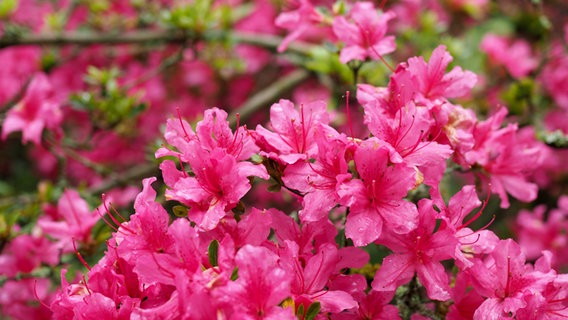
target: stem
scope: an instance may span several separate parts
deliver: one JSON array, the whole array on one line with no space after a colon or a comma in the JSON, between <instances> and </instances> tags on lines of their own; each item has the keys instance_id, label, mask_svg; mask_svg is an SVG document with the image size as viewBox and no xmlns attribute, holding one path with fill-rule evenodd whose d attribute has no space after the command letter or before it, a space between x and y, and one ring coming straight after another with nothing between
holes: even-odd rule
<instances>
[{"instance_id":1,"label":"stem","mask_svg":"<svg viewBox=\"0 0 568 320\"><path fill-rule=\"evenodd\" d=\"M137 180L150 176L155 176L159 174L158 166L154 163L150 163L130 168L131 169L121 174L114 175L97 186L88 189L87 192L90 194L101 194L111 189L116 187L128 185L130 181Z\"/></svg>"},{"instance_id":2,"label":"stem","mask_svg":"<svg viewBox=\"0 0 568 320\"><path fill-rule=\"evenodd\" d=\"M138 30L125 33L103 32L88 32L82 31L54 33L28 34L12 37L8 37L0 38L0 49L6 47L24 45L49 45L53 46L72 45L88 45L97 44L110 45L133 44L144 44L150 42L156 42L182 44L189 40L197 40L201 38L224 39L231 39L238 43L244 44L248 44L275 50L282 41L281 37L269 35L236 32L216 31L212 31L199 35L178 30ZM308 54L312 46L307 44L296 43L289 46L287 51L305 55Z\"/></svg>"}]
</instances>

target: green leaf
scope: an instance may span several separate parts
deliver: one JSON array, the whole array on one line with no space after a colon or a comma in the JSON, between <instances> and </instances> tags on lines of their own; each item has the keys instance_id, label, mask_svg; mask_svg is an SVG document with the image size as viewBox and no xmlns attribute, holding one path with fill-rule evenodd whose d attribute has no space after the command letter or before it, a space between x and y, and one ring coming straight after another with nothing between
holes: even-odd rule
<instances>
[{"instance_id":1,"label":"green leaf","mask_svg":"<svg viewBox=\"0 0 568 320\"><path fill-rule=\"evenodd\" d=\"M298 318L299 319L304 319L304 306L303 304L299 306L297 310L296 314Z\"/></svg>"},{"instance_id":2,"label":"green leaf","mask_svg":"<svg viewBox=\"0 0 568 320\"><path fill-rule=\"evenodd\" d=\"M184 206L180 205L175 205L177 206L173 206L172 210L175 216L178 217L187 217L188 213L188 208Z\"/></svg>"},{"instance_id":3,"label":"green leaf","mask_svg":"<svg viewBox=\"0 0 568 320\"><path fill-rule=\"evenodd\" d=\"M217 240L213 240L210 244L208 248L208 253L209 261L212 266L218 266L218 255L219 243Z\"/></svg>"},{"instance_id":4,"label":"green leaf","mask_svg":"<svg viewBox=\"0 0 568 320\"><path fill-rule=\"evenodd\" d=\"M314 320L321 308L320 302L314 302L309 306L307 310L305 319L308 320Z\"/></svg>"},{"instance_id":5,"label":"green leaf","mask_svg":"<svg viewBox=\"0 0 568 320\"><path fill-rule=\"evenodd\" d=\"M4 0L0 1L0 18L4 18L9 16L16 9L18 5L18 0Z\"/></svg>"},{"instance_id":6,"label":"green leaf","mask_svg":"<svg viewBox=\"0 0 568 320\"><path fill-rule=\"evenodd\" d=\"M233 281L237 280L238 278L238 267L235 267L232 272L230 279Z\"/></svg>"}]
</instances>

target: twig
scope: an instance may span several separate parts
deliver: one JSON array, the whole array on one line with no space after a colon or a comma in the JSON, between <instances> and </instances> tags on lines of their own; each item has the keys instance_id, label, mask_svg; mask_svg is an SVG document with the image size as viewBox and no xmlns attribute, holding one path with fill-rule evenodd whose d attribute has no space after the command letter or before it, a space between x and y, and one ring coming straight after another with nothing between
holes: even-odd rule
<instances>
[{"instance_id":1,"label":"twig","mask_svg":"<svg viewBox=\"0 0 568 320\"><path fill-rule=\"evenodd\" d=\"M13 37L5 37L0 39L0 48L22 45L82 45L103 44L107 45L130 44L135 44L151 42L183 43L187 38L182 32L173 32L169 30L144 30L125 33L104 33L82 32L66 32L55 34L48 33L40 34L29 34Z\"/></svg>"},{"instance_id":2,"label":"twig","mask_svg":"<svg viewBox=\"0 0 568 320\"><path fill-rule=\"evenodd\" d=\"M109 178L102 183L94 187L87 189L87 193L95 195L99 195L113 188L127 185L133 180L139 180L146 177L155 176L159 174L158 165L154 163L149 163L133 167L125 172L110 176Z\"/></svg>"},{"instance_id":3,"label":"twig","mask_svg":"<svg viewBox=\"0 0 568 320\"><path fill-rule=\"evenodd\" d=\"M177 30L137 30L124 33L102 32L88 32L84 31L55 33L29 34L0 38L0 48L23 45L49 45L53 46L72 45L89 45L98 44L109 45L132 44L143 44L151 42L182 44L189 40L208 39L230 39L238 43L253 45L275 50L282 41L281 37L270 35L247 33L216 31L210 31L203 34L188 33ZM304 43L294 43L288 46L288 52L296 53L306 55L310 52L312 46Z\"/></svg>"}]
</instances>

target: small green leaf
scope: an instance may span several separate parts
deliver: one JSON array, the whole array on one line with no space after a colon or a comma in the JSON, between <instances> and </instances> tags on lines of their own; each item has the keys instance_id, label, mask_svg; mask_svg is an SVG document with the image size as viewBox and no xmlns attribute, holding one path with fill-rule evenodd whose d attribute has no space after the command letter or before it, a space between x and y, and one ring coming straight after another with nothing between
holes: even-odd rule
<instances>
[{"instance_id":1,"label":"small green leaf","mask_svg":"<svg viewBox=\"0 0 568 320\"><path fill-rule=\"evenodd\" d=\"M17 7L18 5L18 0L3 0L1 1L0 2L0 18L8 17Z\"/></svg>"},{"instance_id":2,"label":"small green leaf","mask_svg":"<svg viewBox=\"0 0 568 320\"><path fill-rule=\"evenodd\" d=\"M188 208L184 206L180 205L175 205L177 206L173 206L172 209L173 212L176 217L187 217L188 213Z\"/></svg>"},{"instance_id":3,"label":"small green leaf","mask_svg":"<svg viewBox=\"0 0 568 320\"><path fill-rule=\"evenodd\" d=\"M233 281L237 280L238 278L238 267L235 267L232 272L230 279Z\"/></svg>"},{"instance_id":4,"label":"small green leaf","mask_svg":"<svg viewBox=\"0 0 568 320\"><path fill-rule=\"evenodd\" d=\"M281 185L277 183L274 184L269 186L267 189L269 192L280 192L281 188Z\"/></svg>"},{"instance_id":5,"label":"small green leaf","mask_svg":"<svg viewBox=\"0 0 568 320\"><path fill-rule=\"evenodd\" d=\"M321 306L320 302L313 302L308 308L306 314L305 320L314 320L321 308Z\"/></svg>"},{"instance_id":6,"label":"small green leaf","mask_svg":"<svg viewBox=\"0 0 568 320\"><path fill-rule=\"evenodd\" d=\"M303 304L299 306L297 310L296 314L298 318L299 319L304 319L304 306Z\"/></svg>"},{"instance_id":7,"label":"small green leaf","mask_svg":"<svg viewBox=\"0 0 568 320\"><path fill-rule=\"evenodd\" d=\"M213 240L210 244L208 248L208 253L209 261L212 266L218 266L218 255L219 243L217 240Z\"/></svg>"}]
</instances>

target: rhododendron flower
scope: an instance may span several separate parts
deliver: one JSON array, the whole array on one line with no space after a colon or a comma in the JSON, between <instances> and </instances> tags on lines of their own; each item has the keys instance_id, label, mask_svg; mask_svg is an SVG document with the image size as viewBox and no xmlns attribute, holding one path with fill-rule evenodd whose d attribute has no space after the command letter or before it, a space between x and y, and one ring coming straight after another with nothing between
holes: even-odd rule
<instances>
[{"instance_id":1,"label":"rhododendron flower","mask_svg":"<svg viewBox=\"0 0 568 320\"><path fill-rule=\"evenodd\" d=\"M300 212L300 219L303 221L316 221L327 218L329 211L337 204L338 198L336 191L338 184L343 181L351 178L351 174L347 172L347 162L345 158L345 154L348 144L347 139L345 135L340 135L331 128L323 125L321 125L315 128L315 133L314 137L317 144L318 152L314 154L315 162L311 164L311 160L299 161L286 167L284 174L282 178L286 186L306 194L303 198L304 207Z\"/></svg>"},{"instance_id":2,"label":"rhododendron flower","mask_svg":"<svg viewBox=\"0 0 568 320\"><path fill-rule=\"evenodd\" d=\"M0 255L0 274L11 277L15 276L19 273L29 273L39 266L43 263L51 266L56 265L59 260L59 248L45 237L37 235L32 235L22 234L12 239L9 244L5 247Z\"/></svg>"},{"instance_id":3,"label":"rhododendron flower","mask_svg":"<svg viewBox=\"0 0 568 320\"><path fill-rule=\"evenodd\" d=\"M299 248L297 244L291 241L285 241L285 248L281 250L279 266L283 269L290 275L294 275L291 285L291 291L296 306L304 305L305 310L312 303L316 301L321 302L321 307L324 312L338 313L346 309L350 309L356 306L356 302L349 293L339 290L327 290L325 287L331 276L339 271L336 267L341 261L341 257L335 244L328 243L320 246L317 252L313 256L306 258L304 263L301 264Z\"/></svg>"},{"instance_id":4,"label":"rhododendron flower","mask_svg":"<svg viewBox=\"0 0 568 320\"><path fill-rule=\"evenodd\" d=\"M253 134L257 144L263 150L260 155L265 155L271 158L277 159L287 164L292 164L299 160L303 160L315 153L317 149L317 144L314 138L314 133L318 123L326 125L329 124L329 115L326 109L326 104L322 101L316 101L305 105L301 104L298 111L295 109L294 105L291 101L282 99L277 103L273 104L270 109L270 124L273 131L270 131L260 125L257 126L256 130Z\"/></svg>"},{"instance_id":5,"label":"rhododendron flower","mask_svg":"<svg viewBox=\"0 0 568 320\"><path fill-rule=\"evenodd\" d=\"M446 68L453 59L451 55L446 50L445 46L439 45L433 52L427 64L422 57L413 57L408 60L408 70L418 82L418 91L424 99L428 99L433 100L443 98L456 98L466 96L477 82L477 76L472 72L467 70L463 70L459 67L454 67L450 72L445 73Z\"/></svg>"},{"instance_id":6,"label":"rhododendron flower","mask_svg":"<svg viewBox=\"0 0 568 320\"><path fill-rule=\"evenodd\" d=\"M39 71L41 66L41 50L39 47L27 46L17 47L3 48L0 52L0 61L2 61L2 68L0 68L0 92L0 106L3 106L16 96L30 78L30 76Z\"/></svg>"},{"instance_id":7,"label":"rhododendron flower","mask_svg":"<svg viewBox=\"0 0 568 320\"><path fill-rule=\"evenodd\" d=\"M287 35L277 49L279 53L285 51L289 44L303 35L307 33L313 33L318 26L317 25L323 21L323 17L316 9L310 0L299 0L299 5L297 9L281 13L276 19L275 22L276 26L291 31L291 33Z\"/></svg>"},{"instance_id":8,"label":"rhododendron flower","mask_svg":"<svg viewBox=\"0 0 568 320\"><path fill-rule=\"evenodd\" d=\"M77 191L73 190L66 190L58 201L57 208L46 208L48 214L42 217L38 221L38 226L47 234L56 239L59 239L61 248L67 252L73 250L72 241L78 241L86 243L92 241L91 231L93 227L100 218L99 214L104 214L104 212L96 213L96 211L91 211L86 201L81 198Z\"/></svg>"},{"instance_id":9,"label":"rhododendron flower","mask_svg":"<svg viewBox=\"0 0 568 320\"><path fill-rule=\"evenodd\" d=\"M528 140L519 135L517 125L512 124L500 129L501 124L507 113L507 109L501 108L498 112L485 121L477 123L473 131L475 145L472 149L464 154L464 159L470 167L476 164L480 166L488 173L491 184L491 191L499 195L502 209L509 207L508 193L520 200L528 202L536 198L538 188L536 184L527 181L527 173L542 163L541 151L542 145L533 138Z\"/></svg>"},{"instance_id":10,"label":"rhododendron flower","mask_svg":"<svg viewBox=\"0 0 568 320\"><path fill-rule=\"evenodd\" d=\"M364 60L368 57L378 60L380 56L393 52L396 48L394 36L386 36L387 30L387 23L396 16L393 12L386 12L379 15L376 10L372 2L356 2L350 10L348 15L350 22L345 17L341 16L336 18L333 23L333 31L340 40L344 41L346 45L340 52L340 60L343 64L355 59Z\"/></svg>"},{"instance_id":11,"label":"rhododendron flower","mask_svg":"<svg viewBox=\"0 0 568 320\"><path fill-rule=\"evenodd\" d=\"M188 162L194 153L211 152L217 148L223 149L227 153L233 156L236 160L241 161L249 159L254 153L258 152L258 148L254 143L252 138L244 127L238 127L233 135L229 125L226 112L217 108L213 108L206 111L203 119L196 125L196 132L194 132L189 124L184 119L168 119L167 126L164 135L166 141L177 149L179 153L163 147L156 151L155 157L171 156L180 157L182 161Z\"/></svg>"},{"instance_id":12,"label":"rhododendron flower","mask_svg":"<svg viewBox=\"0 0 568 320\"><path fill-rule=\"evenodd\" d=\"M368 285L365 277L359 274L353 274L349 275L340 275L335 278L330 285L330 289L334 290L339 289L346 291L352 295L358 303L358 307L354 308L333 316L332 319L337 320L352 320L365 319L388 320L402 319L399 315L399 311L396 306L389 304L394 295L394 292L369 290L366 294Z\"/></svg>"},{"instance_id":13,"label":"rhododendron flower","mask_svg":"<svg viewBox=\"0 0 568 320\"><path fill-rule=\"evenodd\" d=\"M384 236L377 241L390 249L394 252L384 258L381 268L377 271L372 285L374 290L383 291L393 291L399 286L410 281L416 272L419 281L426 289L428 295L431 299L444 301L450 298L449 280L444 267L440 261L455 257L455 249L458 243L455 233L442 222L438 229L434 232L436 228L436 220L429 202L422 200L419 204L419 221L415 229L405 234L397 234L387 229Z\"/></svg>"},{"instance_id":14,"label":"rhododendron flower","mask_svg":"<svg viewBox=\"0 0 568 320\"><path fill-rule=\"evenodd\" d=\"M529 265L525 265L525 257L520 248L512 239L501 240L493 252L483 260L475 259L475 265L466 271L470 273L474 288L483 296L488 297L475 312L474 318L498 319L507 315L515 315L516 311L527 306L526 297L543 291L548 284L555 279L555 271L534 269Z\"/></svg>"},{"instance_id":15,"label":"rhododendron flower","mask_svg":"<svg viewBox=\"0 0 568 320\"><path fill-rule=\"evenodd\" d=\"M491 61L498 65L503 65L507 70L511 76L518 79L529 75L538 65L538 60L532 55L529 43L521 39L516 40L512 42L507 38L493 34L486 34L480 45L481 49L488 54Z\"/></svg>"},{"instance_id":16,"label":"rhododendron flower","mask_svg":"<svg viewBox=\"0 0 568 320\"><path fill-rule=\"evenodd\" d=\"M229 212L251 188L248 176L257 176L267 179L268 177L263 167L257 166L247 162L237 162L235 158L221 149L216 149L209 153L193 154L189 162L195 175L191 177L184 172L178 171L172 161L167 160L163 162L161 166L166 184L170 187L165 193L168 198L182 202L190 207L188 214L189 218L205 230L211 230L218 224L219 220Z\"/></svg>"},{"instance_id":17,"label":"rhododendron flower","mask_svg":"<svg viewBox=\"0 0 568 320\"><path fill-rule=\"evenodd\" d=\"M357 171L361 179L355 179L342 183L337 189L341 204L351 208L345 224L345 235L352 240L356 246L364 246L380 238L383 228L391 228L398 233L407 233L415 227L418 214L415 204L402 199L407 195L408 191L416 186L416 171L402 163L391 163L389 159L390 149L381 141L371 138L362 143L355 152L354 158Z\"/></svg>"},{"instance_id":18,"label":"rhododendron flower","mask_svg":"<svg viewBox=\"0 0 568 320\"><path fill-rule=\"evenodd\" d=\"M568 54L565 50L564 47L559 45L552 48L552 57L545 66L541 74L539 75L538 80L542 83L544 87L553 98L555 103L563 110L568 110Z\"/></svg>"},{"instance_id":19,"label":"rhododendron flower","mask_svg":"<svg viewBox=\"0 0 568 320\"><path fill-rule=\"evenodd\" d=\"M49 291L50 281L46 278L23 278L18 280L9 280L3 283L0 289L0 311L3 317L11 317L12 319L29 320L44 320L53 319L51 311L44 305L36 306L38 299L45 304L49 303L51 299Z\"/></svg>"},{"instance_id":20,"label":"rhododendron flower","mask_svg":"<svg viewBox=\"0 0 568 320\"><path fill-rule=\"evenodd\" d=\"M278 256L266 248L246 245L238 251L235 257L236 262L238 266L238 279L229 283L220 291L221 295L220 300L226 301L232 310L229 319L297 319L290 308L283 309L278 305L290 295L290 285L291 277L281 268L277 266Z\"/></svg>"},{"instance_id":21,"label":"rhododendron flower","mask_svg":"<svg viewBox=\"0 0 568 320\"><path fill-rule=\"evenodd\" d=\"M408 102L405 107L401 108L392 116L379 107L373 107L373 103L364 105L365 115L365 123L374 136L388 143L395 149L396 153L391 156L392 161L400 161L401 158L409 167L417 167L424 179L424 183L436 188L441 180L446 166L446 160L452 155L452 150L450 146L431 141L442 132L433 132L433 129L442 130L435 127L435 120L428 109L423 107L416 107L413 102Z\"/></svg>"},{"instance_id":22,"label":"rhododendron flower","mask_svg":"<svg viewBox=\"0 0 568 320\"><path fill-rule=\"evenodd\" d=\"M44 128L53 129L57 129L62 120L62 114L58 102L53 99L53 89L47 76L42 73L37 73L30 83L23 98L8 112L7 116L2 125L2 139L5 139L10 132L22 131L22 142L25 143L30 141L37 145L41 145L41 136Z\"/></svg>"},{"instance_id":23,"label":"rhododendron flower","mask_svg":"<svg viewBox=\"0 0 568 320\"><path fill-rule=\"evenodd\" d=\"M553 263L556 265L560 264L563 265L568 262L568 256L567 245L568 239L565 232L568 228L568 196L562 196L558 201L558 208L550 210L547 214L547 208L543 205L538 206L531 212L527 210L521 210L518 215L516 221L516 231L518 238L518 242L529 260L533 260L539 257L542 251L547 250L553 252Z\"/></svg>"}]
</instances>

